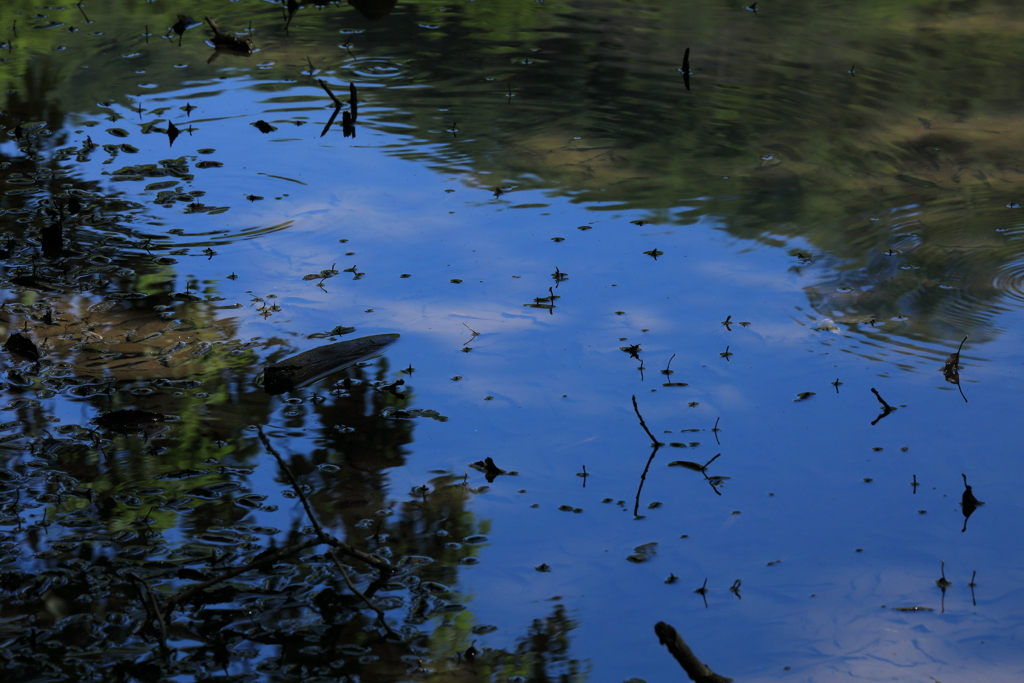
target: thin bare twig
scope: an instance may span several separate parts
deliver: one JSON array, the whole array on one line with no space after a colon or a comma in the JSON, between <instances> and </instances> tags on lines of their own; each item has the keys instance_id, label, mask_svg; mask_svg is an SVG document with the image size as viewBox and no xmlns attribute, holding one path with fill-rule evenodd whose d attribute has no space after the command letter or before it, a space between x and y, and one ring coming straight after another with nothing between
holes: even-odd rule
<instances>
[{"instance_id":1,"label":"thin bare twig","mask_svg":"<svg viewBox=\"0 0 1024 683\"><path fill-rule=\"evenodd\" d=\"M180 603L186 602L194 595L210 587L249 571L273 564L287 557L295 554L307 548L313 547L321 543L321 539L313 538L306 541L279 549L269 554L262 555L245 564L228 569L215 577L206 581L192 585L167 599L166 604L170 609Z\"/></svg>"},{"instance_id":2,"label":"thin bare twig","mask_svg":"<svg viewBox=\"0 0 1024 683\"><path fill-rule=\"evenodd\" d=\"M340 109L342 107L342 103L341 103L330 89L326 83L321 79L317 79L321 86L329 96L333 102L336 108Z\"/></svg>"},{"instance_id":3,"label":"thin bare twig","mask_svg":"<svg viewBox=\"0 0 1024 683\"><path fill-rule=\"evenodd\" d=\"M298 496L305 510L307 516L318 538L326 536L318 521L314 515L311 507L304 493L282 457L273 447L264 433L262 425L258 426L258 436L269 453L274 456L282 470L283 470L291 486Z\"/></svg>"},{"instance_id":4,"label":"thin bare twig","mask_svg":"<svg viewBox=\"0 0 1024 683\"><path fill-rule=\"evenodd\" d=\"M876 389L872 388L871 387L871 391L882 405L884 410L891 411L896 410L891 406L884 400Z\"/></svg>"},{"instance_id":5,"label":"thin bare twig","mask_svg":"<svg viewBox=\"0 0 1024 683\"><path fill-rule=\"evenodd\" d=\"M344 566L338 558L335 550L331 550L328 554L331 558L342 576L349 589L356 595L371 609L377 614L378 620L382 627L386 630L389 635L394 636L394 632L386 622L383 611L378 607L364 594L356 587L349 576L347 571Z\"/></svg>"},{"instance_id":6,"label":"thin bare twig","mask_svg":"<svg viewBox=\"0 0 1024 683\"><path fill-rule=\"evenodd\" d=\"M665 445L657 440L648 428L641 414L640 413L635 395L632 395L632 402L635 412L638 417L640 424L655 446Z\"/></svg>"},{"instance_id":7,"label":"thin bare twig","mask_svg":"<svg viewBox=\"0 0 1024 683\"><path fill-rule=\"evenodd\" d=\"M141 584L144 589L145 596L144 603L147 613L151 613L151 619L156 621L159 629L157 635L162 656L166 656L170 653L170 649L167 644L167 632L166 623L159 605L154 595L152 587L147 581L133 574L130 577Z\"/></svg>"}]
</instances>

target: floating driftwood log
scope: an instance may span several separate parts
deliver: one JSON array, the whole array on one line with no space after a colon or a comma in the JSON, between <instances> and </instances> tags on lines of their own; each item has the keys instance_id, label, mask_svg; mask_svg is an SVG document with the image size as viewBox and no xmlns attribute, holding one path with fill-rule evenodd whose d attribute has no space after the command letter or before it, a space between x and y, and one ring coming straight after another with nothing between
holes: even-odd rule
<instances>
[{"instance_id":1,"label":"floating driftwood log","mask_svg":"<svg viewBox=\"0 0 1024 683\"><path fill-rule=\"evenodd\" d=\"M263 387L267 394L278 395L310 384L356 363L374 358L399 338L400 334L380 334L329 344L312 349L266 367L264 371Z\"/></svg>"}]
</instances>

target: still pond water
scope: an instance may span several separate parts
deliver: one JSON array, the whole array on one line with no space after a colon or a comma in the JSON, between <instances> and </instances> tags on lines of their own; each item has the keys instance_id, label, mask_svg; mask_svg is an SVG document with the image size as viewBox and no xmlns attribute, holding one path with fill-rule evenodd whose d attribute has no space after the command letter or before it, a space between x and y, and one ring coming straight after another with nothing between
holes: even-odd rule
<instances>
[{"instance_id":1,"label":"still pond water","mask_svg":"<svg viewBox=\"0 0 1024 683\"><path fill-rule=\"evenodd\" d=\"M126 0L61 6L6 0L0 10L0 222L3 353L0 495L0 663L21 680L296 680L681 681L686 676L652 632L656 621L670 622L712 670L740 681L1017 681L1024 677L1024 523L1021 402L1024 365L1024 227L1023 10L1013 2L828 3L517 0L305 2L289 17L287 2ZM271 396L263 368L310 350L318 360L348 339L400 334L379 354ZM315 529L349 544L332 558ZM235 48L214 50L212 19ZM984 506L963 506L966 482Z\"/></svg>"}]
</instances>

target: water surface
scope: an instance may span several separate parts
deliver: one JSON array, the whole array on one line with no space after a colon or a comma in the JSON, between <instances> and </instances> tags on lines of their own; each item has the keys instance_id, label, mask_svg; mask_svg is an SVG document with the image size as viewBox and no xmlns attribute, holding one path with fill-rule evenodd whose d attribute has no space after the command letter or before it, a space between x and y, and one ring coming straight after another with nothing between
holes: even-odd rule
<instances>
[{"instance_id":1,"label":"water surface","mask_svg":"<svg viewBox=\"0 0 1024 683\"><path fill-rule=\"evenodd\" d=\"M684 675L652 633L656 621L670 622L715 671L739 680L1018 680L1024 667L1018 457L1024 255L1021 251L1020 11L1005 3L801 3L797 6L607 2L308 3L293 15L270 1L47 5L11 0L0 12L3 339L18 332L37 346L38 362L9 344L4 355L0 540L4 666L35 680L96 678L109 667L140 680L235 675L245 680L331 679L661 680ZM174 594L313 533L299 496L257 435L258 425L285 460L324 530L398 569L387 582L367 562L346 558L347 573L384 615L390 636L319 545L210 587L205 595L170 611ZM397 332L401 339L377 357L275 397L259 386L264 366L337 341ZM214 52L204 17L255 48L250 56ZM166 417L117 432L98 417L127 408ZM963 339L958 386L941 372ZM983 505L964 520L964 475ZM654 452L633 408L633 400L661 445ZM507 473L485 477L485 457ZM336 113L321 79L342 103Z\"/></svg>"}]
</instances>

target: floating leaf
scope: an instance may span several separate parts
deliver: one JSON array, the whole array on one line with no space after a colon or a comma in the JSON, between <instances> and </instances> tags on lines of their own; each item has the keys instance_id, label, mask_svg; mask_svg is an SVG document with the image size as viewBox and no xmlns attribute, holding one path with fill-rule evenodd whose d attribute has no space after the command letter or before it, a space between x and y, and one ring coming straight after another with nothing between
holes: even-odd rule
<instances>
[{"instance_id":1,"label":"floating leaf","mask_svg":"<svg viewBox=\"0 0 1024 683\"><path fill-rule=\"evenodd\" d=\"M948 357L942 369L943 374L947 382L957 385L963 398L967 402L960 385L959 370L960 353L965 342L968 337L966 337L962 340L957 351Z\"/></svg>"},{"instance_id":2,"label":"floating leaf","mask_svg":"<svg viewBox=\"0 0 1024 683\"><path fill-rule=\"evenodd\" d=\"M262 120L259 120L251 124L257 128L260 132L265 134L276 131L277 129L276 127Z\"/></svg>"},{"instance_id":3,"label":"floating leaf","mask_svg":"<svg viewBox=\"0 0 1024 683\"><path fill-rule=\"evenodd\" d=\"M637 546L634 550L634 554L627 556L627 560L634 563L643 563L651 560L657 553L657 542L653 542Z\"/></svg>"},{"instance_id":4,"label":"floating leaf","mask_svg":"<svg viewBox=\"0 0 1024 683\"><path fill-rule=\"evenodd\" d=\"M966 474L962 474L965 486L965 490L962 495L961 505L964 518L964 524L961 532L966 532L967 519L974 513L978 506L984 505L984 502L979 500L975 497L971 486L967 484Z\"/></svg>"},{"instance_id":5,"label":"floating leaf","mask_svg":"<svg viewBox=\"0 0 1024 683\"><path fill-rule=\"evenodd\" d=\"M812 396L816 395L815 392L801 392L797 394L797 398L793 402L798 402L806 400Z\"/></svg>"}]
</instances>

